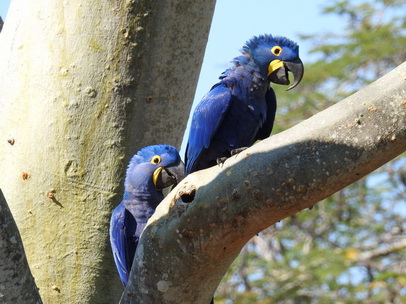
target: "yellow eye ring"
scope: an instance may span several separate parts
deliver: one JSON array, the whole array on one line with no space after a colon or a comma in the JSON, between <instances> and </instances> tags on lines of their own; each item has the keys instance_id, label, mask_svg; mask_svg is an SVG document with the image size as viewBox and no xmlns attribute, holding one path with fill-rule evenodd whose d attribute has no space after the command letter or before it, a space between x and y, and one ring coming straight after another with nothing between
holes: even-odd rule
<instances>
[{"instance_id":1,"label":"yellow eye ring","mask_svg":"<svg viewBox=\"0 0 406 304\"><path fill-rule=\"evenodd\" d=\"M153 156L150 162L153 164L158 165L161 161L161 157L159 155L155 155L154 158Z\"/></svg>"},{"instance_id":2,"label":"yellow eye ring","mask_svg":"<svg viewBox=\"0 0 406 304\"><path fill-rule=\"evenodd\" d=\"M272 54L276 56L280 56L282 52L282 48L279 46L274 46L271 50Z\"/></svg>"}]
</instances>

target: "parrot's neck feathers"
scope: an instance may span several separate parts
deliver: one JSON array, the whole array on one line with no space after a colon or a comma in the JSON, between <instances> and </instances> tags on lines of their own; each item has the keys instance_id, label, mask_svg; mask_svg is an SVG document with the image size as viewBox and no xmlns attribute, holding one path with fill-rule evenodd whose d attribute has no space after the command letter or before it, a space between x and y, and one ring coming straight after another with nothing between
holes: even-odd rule
<instances>
[{"instance_id":1,"label":"parrot's neck feathers","mask_svg":"<svg viewBox=\"0 0 406 304\"><path fill-rule=\"evenodd\" d=\"M127 201L144 202L156 205L163 199L163 195L162 192L158 191L153 187L141 187L139 186L135 187L131 185L127 184L126 186L125 184L124 200ZM153 189L155 190L150 190Z\"/></svg>"},{"instance_id":2,"label":"parrot's neck feathers","mask_svg":"<svg viewBox=\"0 0 406 304\"><path fill-rule=\"evenodd\" d=\"M254 60L247 54L234 58L232 62L233 66L228 69L224 72L222 74L219 78L226 82L233 82L242 80L249 79L251 83L251 86L259 86L266 85L267 81L261 73L259 68L256 64Z\"/></svg>"}]
</instances>

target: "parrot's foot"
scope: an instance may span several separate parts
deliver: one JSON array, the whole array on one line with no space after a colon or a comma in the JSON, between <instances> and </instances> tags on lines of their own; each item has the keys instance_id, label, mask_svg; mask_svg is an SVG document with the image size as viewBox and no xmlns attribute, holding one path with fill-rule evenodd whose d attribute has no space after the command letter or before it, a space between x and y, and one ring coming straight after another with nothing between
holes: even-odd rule
<instances>
[{"instance_id":1,"label":"parrot's foot","mask_svg":"<svg viewBox=\"0 0 406 304\"><path fill-rule=\"evenodd\" d=\"M218 166L222 166L224 163L228 158L229 157L220 157L222 158L217 158L216 161Z\"/></svg>"},{"instance_id":2,"label":"parrot's foot","mask_svg":"<svg viewBox=\"0 0 406 304\"><path fill-rule=\"evenodd\" d=\"M234 156L247 149L249 147L242 147L240 148L234 149L230 151L230 156ZM224 164L224 162L229 158L227 157L220 157L222 158L217 158L216 161L218 166L220 166Z\"/></svg>"},{"instance_id":3,"label":"parrot's foot","mask_svg":"<svg viewBox=\"0 0 406 304\"><path fill-rule=\"evenodd\" d=\"M231 150L231 156L237 155L238 154L243 151L247 149L249 147L242 147L240 148L239 148Z\"/></svg>"}]
</instances>

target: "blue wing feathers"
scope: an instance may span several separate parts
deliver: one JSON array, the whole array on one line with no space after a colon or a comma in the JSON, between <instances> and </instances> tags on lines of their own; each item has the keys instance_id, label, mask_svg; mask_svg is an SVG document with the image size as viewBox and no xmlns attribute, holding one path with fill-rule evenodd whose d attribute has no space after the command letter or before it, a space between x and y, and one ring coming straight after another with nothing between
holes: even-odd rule
<instances>
[{"instance_id":1,"label":"blue wing feathers","mask_svg":"<svg viewBox=\"0 0 406 304\"><path fill-rule=\"evenodd\" d=\"M222 82L216 86L207 94L196 108L193 116L186 153L186 172L189 173L215 165L217 158L230 156L230 151L237 148L249 146L256 140L258 130L266 123L268 129L272 127L276 107L274 105L275 100L270 97L270 102L266 102L264 98L250 102L248 97L251 90L247 89L246 83L249 82L250 77L247 71L242 70L238 72L238 79L233 83ZM263 133L267 133L264 128ZM268 108L271 104L272 109Z\"/></svg>"},{"instance_id":2,"label":"blue wing feathers","mask_svg":"<svg viewBox=\"0 0 406 304\"><path fill-rule=\"evenodd\" d=\"M207 149L210 145L213 137L224 118L225 114L229 108L232 96L230 90L225 83L219 83L212 88L203 98L202 100L196 108L192 119L191 132L192 136L189 137L186 155L186 172L191 172L198 161L199 156L203 150Z\"/></svg>"},{"instance_id":3,"label":"blue wing feathers","mask_svg":"<svg viewBox=\"0 0 406 304\"><path fill-rule=\"evenodd\" d=\"M134 233L135 229L134 225L136 225L135 220L134 223L129 222L128 212L124 206L122 202L114 211L112 215L111 221L110 232L111 244L114 258L120 278L125 287L128 280L129 271L128 271L131 267L132 262L129 258L130 254L129 249L129 245L130 241L129 237Z\"/></svg>"}]
</instances>

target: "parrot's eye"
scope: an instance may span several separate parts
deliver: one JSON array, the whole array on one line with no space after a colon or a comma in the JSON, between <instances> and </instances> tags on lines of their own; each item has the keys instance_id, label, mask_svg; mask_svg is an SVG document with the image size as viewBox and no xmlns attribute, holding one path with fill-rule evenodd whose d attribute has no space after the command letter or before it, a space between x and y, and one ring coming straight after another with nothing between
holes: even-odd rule
<instances>
[{"instance_id":1,"label":"parrot's eye","mask_svg":"<svg viewBox=\"0 0 406 304\"><path fill-rule=\"evenodd\" d=\"M279 46L274 46L271 50L272 54L276 56L279 56L282 52L282 48Z\"/></svg>"},{"instance_id":2,"label":"parrot's eye","mask_svg":"<svg viewBox=\"0 0 406 304\"><path fill-rule=\"evenodd\" d=\"M151 160L150 162L153 164L158 165L161 161L161 157L159 155L155 155Z\"/></svg>"}]
</instances>

